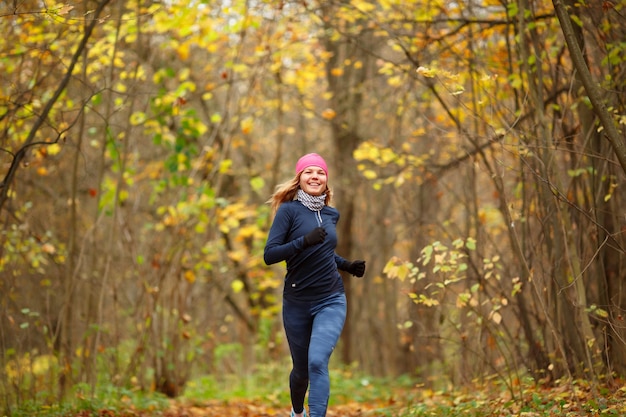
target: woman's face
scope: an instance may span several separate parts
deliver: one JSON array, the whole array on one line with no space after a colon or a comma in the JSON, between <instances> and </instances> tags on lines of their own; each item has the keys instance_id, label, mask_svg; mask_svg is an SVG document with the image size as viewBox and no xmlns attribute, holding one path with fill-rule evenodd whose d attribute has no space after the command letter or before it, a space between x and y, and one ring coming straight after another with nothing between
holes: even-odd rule
<instances>
[{"instance_id":1,"label":"woman's face","mask_svg":"<svg viewBox=\"0 0 626 417\"><path fill-rule=\"evenodd\" d=\"M321 167L313 166L309 166L303 170L300 176L300 188L305 192L311 195L318 196L324 194L327 188L327 177L325 171Z\"/></svg>"}]
</instances>

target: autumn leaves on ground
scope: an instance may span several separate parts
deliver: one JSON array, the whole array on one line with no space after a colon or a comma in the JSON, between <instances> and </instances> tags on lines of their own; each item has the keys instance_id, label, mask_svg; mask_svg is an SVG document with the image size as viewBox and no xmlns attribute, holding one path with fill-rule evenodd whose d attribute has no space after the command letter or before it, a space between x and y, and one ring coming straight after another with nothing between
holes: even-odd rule
<instances>
[{"instance_id":1,"label":"autumn leaves on ground","mask_svg":"<svg viewBox=\"0 0 626 417\"><path fill-rule=\"evenodd\" d=\"M333 398L326 417L349 417L370 416L413 417L440 416L444 417L469 416L518 416L522 417L559 416L575 417L590 416L626 416L626 384L620 380L613 380L610 386L594 387L584 380L548 386L532 385L511 387L515 394L491 382L471 389L467 388L435 391L422 387L384 387L380 398L356 401L345 398ZM67 414L66 417L205 417L276 417L289 416L290 409L288 404L277 403L276 398L252 400L239 398L219 400L195 400L183 399L169 400L160 406L139 408L129 402L126 407L117 407L85 410Z\"/></svg>"},{"instance_id":2,"label":"autumn leaves on ground","mask_svg":"<svg viewBox=\"0 0 626 417\"><path fill-rule=\"evenodd\" d=\"M193 406L178 404L173 404L168 410L156 413L148 410L144 411L128 410L119 412L108 410L101 410L96 413L97 417L145 417L157 415L165 417L250 417L289 416L289 407L278 408L262 404L255 404L245 401L238 401L230 403L212 403L202 406ZM339 405L335 407L327 413L327 417L347 417L367 415L376 415L368 405L353 403L354 404ZM75 417L91 417L94 415L92 411L83 411L72 415Z\"/></svg>"},{"instance_id":3,"label":"autumn leaves on ground","mask_svg":"<svg viewBox=\"0 0 626 417\"><path fill-rule=\"evenodd\" d=\"M171 408L166 412L165 416L170 417L226 417L230 416L245 417L289 416L290 408L287 406L278 407L260 403L252 403L248 401L241 400L225 403L209 403L205 405L192 406L181 404L173 404ZM377 415L370 412L376 408L374 404L347 403L349 404L334 405L327 413L328 417L372 415Z\"/></svg>"}]
</instances>

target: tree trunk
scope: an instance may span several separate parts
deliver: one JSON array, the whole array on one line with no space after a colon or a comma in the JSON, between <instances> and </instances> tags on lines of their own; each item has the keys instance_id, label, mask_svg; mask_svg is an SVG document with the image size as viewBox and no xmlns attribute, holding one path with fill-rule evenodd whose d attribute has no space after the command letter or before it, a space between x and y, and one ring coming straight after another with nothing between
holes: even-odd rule
<instances>
[{"instance_id":1,"label":"tree trunk","mask_svg":"<svg viewBox=\"0 0 626 417\"><path fill-rule=\"evenodd\" d=\"M353 153L363 139L359 128L362 99L362 86L366 78L366 69L370 60L359 44L368 42L364 35L353 42L346 43L342 40L336 40L329 34L323 41L326 49L330 54L326 69L329 92L331 93L330 106L337 114L331 122L332 154L335 170L330 179L334 188L336 204L341 216L338 226L339 241L336 252L347 259L352 257L356 230L354 222L355 214L355 202L359 196L355 194L357 174ZM352 296L352 284L354 277L344 274L344 283L348 304L348 314L342 337L342 360L348 364L352 361L353 349L353 339L351 318L353 313ZM322 5L322 12L326 18L328 33L332 33L333 28L330 24L335 18L333 5ZM361 62L363 66L345 65L345 62Z\"/></svg>"},{"instance_id":2,"label":"tree trunk","mask_svg":"<svg viewBox=\"0 0 626 417\"><path fill-rule=\"evenodd\" d=\"M538 151L538 162L535 169L539 176L538 181L539 199L546 216L545 223L552 244L546 247L554 269L548 279L553 291L553 299L554 303L552 313L556 328L555 337L559 339L556 343L561 346L560 355L564 366L563 371L572 372L577 376L595 377L594 367L595 361L590 350L594 337L586 310L586 291L582 282L582 274L579 262L579 254L576 247L573 243L571 218L561 194L563 189L555 168L556 156L553 151L550 126L545 113L544 78L542 65L530 66L530 55L540 56L542 50L536 28L526 26L524 13L519 13L519 32L528 42L521 41L523 66L529 81L529 93L534 113L535 127L533 131ZM525 0L520 2L520 10L531 10ZM572 318L577 325L571 326Z\"/></svg>"}]
</instances>

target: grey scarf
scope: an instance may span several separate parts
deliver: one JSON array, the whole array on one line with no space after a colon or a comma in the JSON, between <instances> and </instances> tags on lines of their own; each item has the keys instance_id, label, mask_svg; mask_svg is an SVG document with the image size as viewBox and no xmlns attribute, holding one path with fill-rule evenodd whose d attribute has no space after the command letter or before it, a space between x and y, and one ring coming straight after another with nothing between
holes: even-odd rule
<instances>
[{"instance_id":1,"label":"grey scarf","mask_svg":"<svg viewBox=\"0 0 626 417\"><path fill-rule=\"evenodd\" d=\"M316 212L318 217L318 223L321 224L321 216L319 212L325 205L326 193L319 196L314 196L309 194L305 192L301 189L297 189L297 199L306 207L312 211Z\"/></svg>"},{"instance_id":2,"label":"grey scarf","mask_svg":"<svg viewBox=\"0 0 626 417\"><path fill-rule=\"evenodd\" d=\"M305 192L301 189L297 189L297 199L304 205L308 208L313 211L320 211L324 207L326 195L324 194L318 196L314 196L309 194Z\"/></svg>"}]
</instances>

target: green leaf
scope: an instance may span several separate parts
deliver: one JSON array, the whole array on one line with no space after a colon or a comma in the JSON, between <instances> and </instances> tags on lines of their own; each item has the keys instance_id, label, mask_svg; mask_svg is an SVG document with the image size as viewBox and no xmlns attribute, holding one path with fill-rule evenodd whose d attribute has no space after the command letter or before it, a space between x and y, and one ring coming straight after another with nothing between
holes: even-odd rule
<instances>
[{"instance_id":1,"label":"green leaf","mask_svg":"<svg viewBox=\"0 0 626 417\"><path fill-rule=\"evenodd\" d=\"M572 14L571 13L570 18L572 21L573 22L581 28L583 27L583 24L579 17L576 15Z\"/></svg>"},{"instance_id":2,"label":"green leaf","mask_svg":"<svg viewBox=\"0 0 626 417\"><path fill-rule=\"evenodd\" d=\"M250 184L252 188L255 192L261 192L265 185L265 182L263 178L259 176L255 176L257 177L253 177L250 181Z\"/></svg>"},{"instance_id":3,"label":"green leaf","mask_svg":"<svg viewBox=\"0 0 626 417\"><path fill-rule=\"evenodd\" d=\"M509 18L513 18L516 17L519 11L517 2L509 2L507 5L507 15Z\"/></svg>"}]
</instances>

